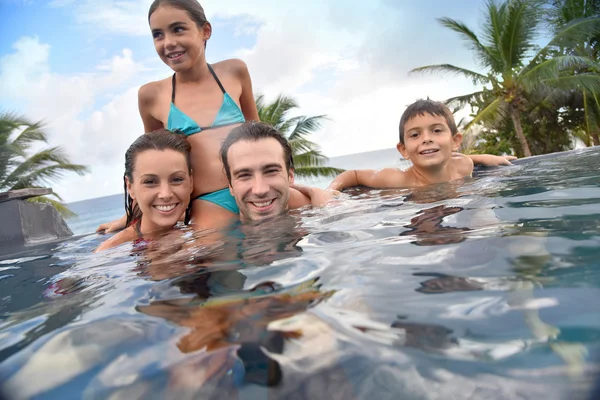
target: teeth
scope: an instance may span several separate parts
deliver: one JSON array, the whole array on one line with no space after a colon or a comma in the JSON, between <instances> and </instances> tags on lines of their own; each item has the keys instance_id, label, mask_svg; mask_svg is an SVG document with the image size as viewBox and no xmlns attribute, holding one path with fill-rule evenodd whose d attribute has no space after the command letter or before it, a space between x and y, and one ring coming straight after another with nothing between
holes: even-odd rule
<instances>
[{"instance_id":1,"label":"teeth","mask_svg":"<svg viewBox=\"0 0 600 400\"><path fill-rule=\"evenodd\" d=\"M181 53L173 53L168 55L168 58L175 58L183 54L183 52L179 52Z\"/></svg>"},{"instance_id":2,"label":"teeth","mask_svg":"<svg viewBox=\"0 0 600 400\"><path fill-rule=\"evenodd\" d=\"M254 202L252 203L258 207L265 207L271 204L272 202L272 200L265 202Z\"/></svg>"},{"instance_id":3,"label":"teeth","mask_svg":"<svg viewBox=\"0 0 600 400\"><path fill-rule=\"evenodd\" d=\"M153 206L160 211L162 211L166 212L170 211L174 209L176 205L174 204L172 205L159 205Z\"/></svg>"},{"instance_id":4,"label":"teeth","mask_svg":"<svg viewBox=\"0 0 600 400\"><path fill-rule=\"evenodd\" d=\"M423 154L427 154L432 153L438 151L436 150L427 150L420 153Z\"/></svg>"}]
</instances>

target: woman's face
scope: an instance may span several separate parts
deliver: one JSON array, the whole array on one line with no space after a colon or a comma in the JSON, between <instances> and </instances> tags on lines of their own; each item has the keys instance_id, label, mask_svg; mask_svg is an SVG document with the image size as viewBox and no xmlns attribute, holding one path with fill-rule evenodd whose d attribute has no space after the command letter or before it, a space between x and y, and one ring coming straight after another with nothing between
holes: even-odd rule
<instances>
[{"instance_id":1,"label":"woman's face","mask_svg":"<svg viewBox=\"0 0 600 400\"><path fill-rule=\"evenodd\" d=\"M192 178L190 174L185 155L177 151L167 149L162 151L158 150L147 150L137 154L135 161L132 182L127 178L127 187L131 198L135 200L143 214L142 221L142 226L145 231L151 231L172 228L184 213L189 204L193 186Z\"/></svg>"},{"instance_id":2,"label":"woman's face","mask_svg":"<svg viewBox=\"0 0 600 400\"><path fill-rule=\"evenodd\" d=\"M156 10L150 17L149 22L157 53L163 62L176 72L178 72L189 69L204 58L205 42L210 38L212 29L208 21L201 29L190 17L186 11L169 6L159 6Z\"/></svg>"}]
</instances>

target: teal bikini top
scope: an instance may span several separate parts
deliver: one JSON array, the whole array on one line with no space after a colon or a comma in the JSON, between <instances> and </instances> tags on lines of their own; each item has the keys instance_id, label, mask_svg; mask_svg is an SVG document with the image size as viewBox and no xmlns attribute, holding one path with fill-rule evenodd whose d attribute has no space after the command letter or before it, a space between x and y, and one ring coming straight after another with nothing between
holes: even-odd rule
<instances>
[{"instance_id":1,"label":"teal bikini top","mask_svg":"<svg viewBox=\"0 0 600 400\"><path fill-rule=\"evenodd\" d=\"M189 136L207 129L225 126L245 122L245 117L238 106L225 90L211 66L207 64L210 71L223 93L223 102L212 125L205 127L201 127L193 120L181 111L175 105L176 74L173 74L172 81L172 96L168 121L167 129L171 131Z\"/></svg>"}]
</instances>

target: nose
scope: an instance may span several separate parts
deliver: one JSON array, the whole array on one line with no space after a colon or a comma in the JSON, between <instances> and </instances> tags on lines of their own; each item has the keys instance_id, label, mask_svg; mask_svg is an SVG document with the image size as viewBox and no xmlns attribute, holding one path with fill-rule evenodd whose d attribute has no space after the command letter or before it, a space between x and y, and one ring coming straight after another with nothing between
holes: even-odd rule
<instances>
[{"instance_id":1,"label":"nose","mask_svg":"<svg viewBox=\"0 0 600 400\"><path fill-rule=\"evenodd\" d=\"M175 35L172 35L168 33L166 35L165 33L164 44L165 48L175 48L177 45L177 41Z\"/></svg>"},{"instance_id":2,"label":"nose","mask_svg":"<svg viewBox=\"0 0 600 400\"><path fill-rule=\"evenodd\" d=\"M423 131L421 135L422 137L423 143L428 143L432 142L432 134L427 131Z\"/></svg>"},{"instance_id":3,"label":"nose","mask_svg":"<svg viewBox=\"0 0 600 400\"><path fill-rule=\"evenodd\" d=\"M171 186L167 183L163 183L162 185L161 183L159 190L158 197L163 200L169 200L173 195L173 191L172 193Z\"/></svg>"},{"instance_id":4,"label":"nose","mask_svg":"<svg viewBox=\"0 0 600 400\"><path fill-rule=\"evenodd\" d=\"M260 177L255 178L254 183L252 189L253 194L258 197L262 197L267 195L270 189L270 188L268 184L264 178L259 176Z\"/></svg>"}]
</instances>

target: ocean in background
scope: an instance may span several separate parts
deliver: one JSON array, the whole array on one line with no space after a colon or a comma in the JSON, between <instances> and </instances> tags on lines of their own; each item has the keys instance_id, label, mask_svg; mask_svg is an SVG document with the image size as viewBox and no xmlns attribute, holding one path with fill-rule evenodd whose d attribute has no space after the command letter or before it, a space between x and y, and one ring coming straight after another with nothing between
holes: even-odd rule
<instances>
[{"instance_id":1,"label":"ocean in background","mask_svg":"<svg viewBox=\"0 0 600 400\"><path fill-rule=\"evenodd\" d=\"M98 225L121 217L124 213L124 198L122 193L113 195L80 201L67 204L70 209L78 215L74 218L70 218L66 221L75 235L93 233ZM410 163L402 158L397 149L393 148L329 158L328 165L339 168L346 169L377 169L389 167L393 167L404 169L408 167ZM306 184L318 187L324 188L331 182L332 178L326 178L322 179L297 179L298 183ZM115 175L115 179L121 179L121 178Z\"/></svg>"}]
</instances>

